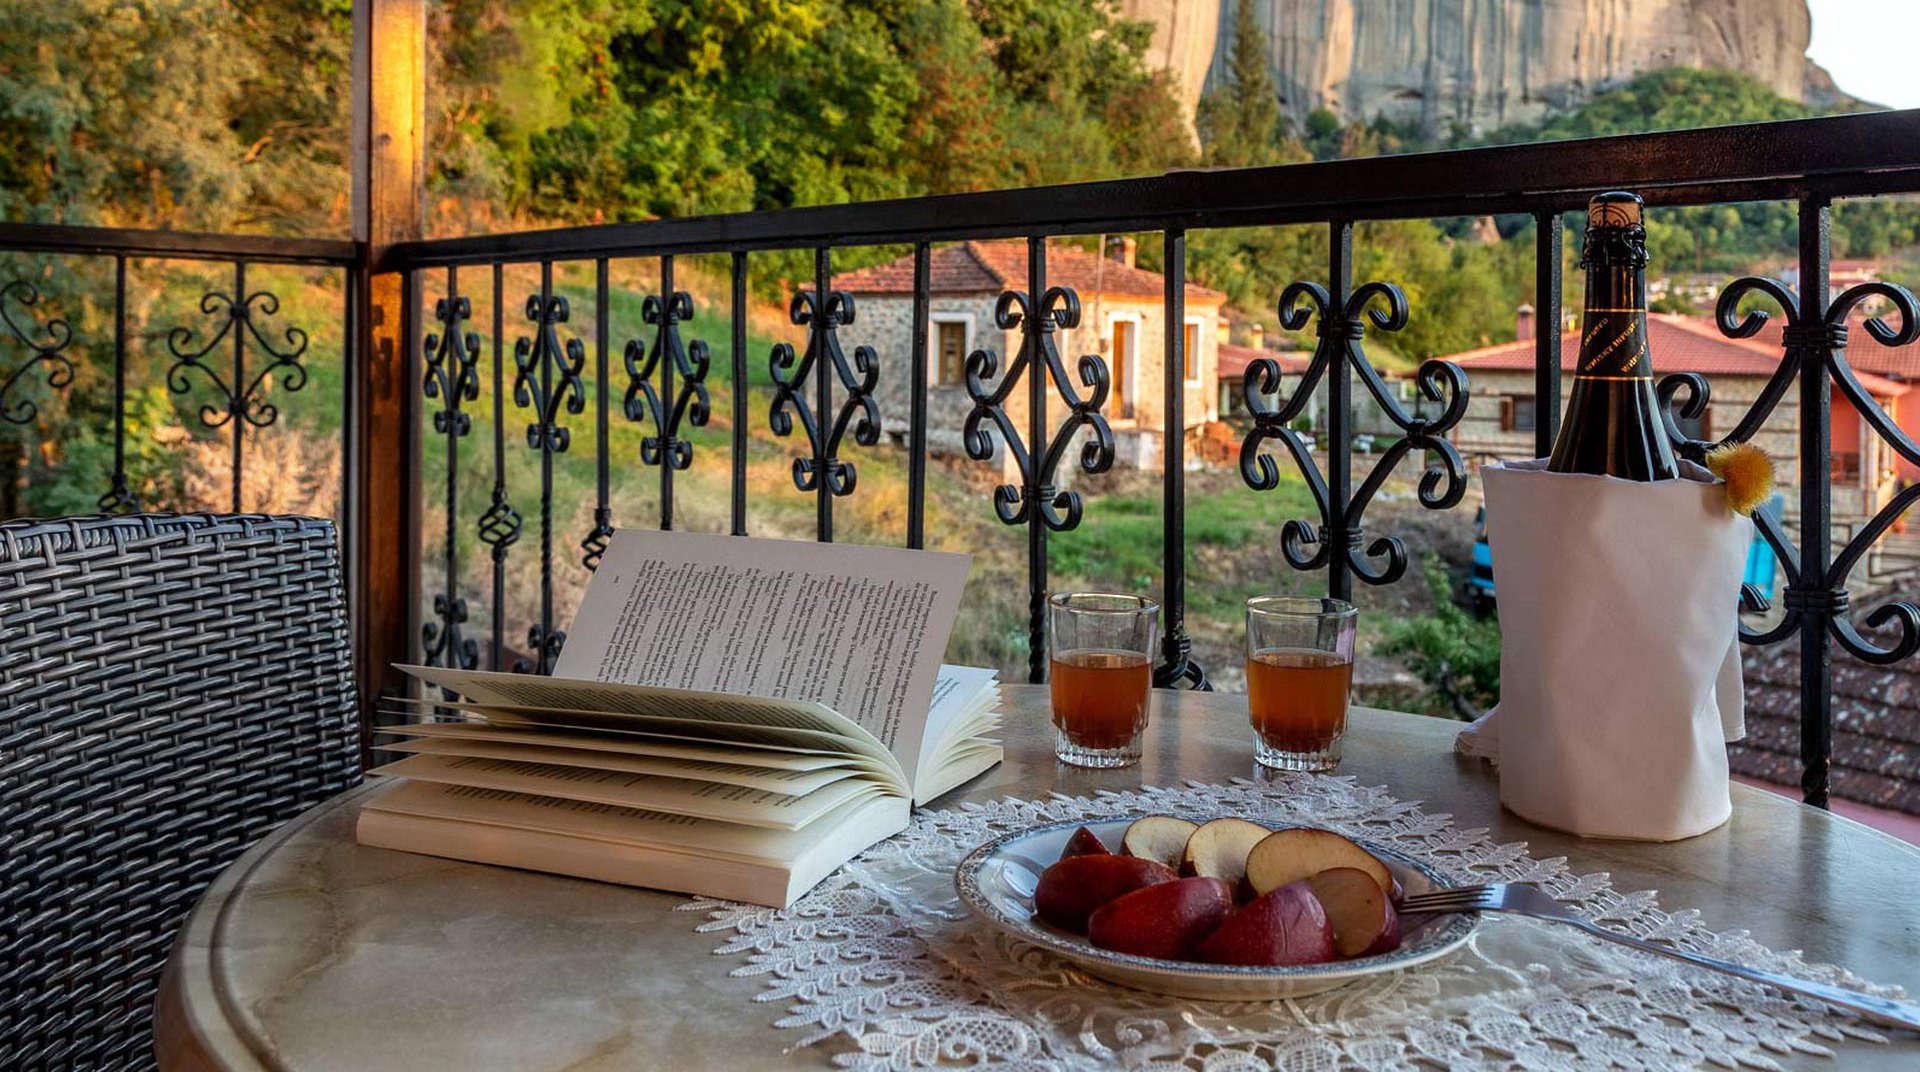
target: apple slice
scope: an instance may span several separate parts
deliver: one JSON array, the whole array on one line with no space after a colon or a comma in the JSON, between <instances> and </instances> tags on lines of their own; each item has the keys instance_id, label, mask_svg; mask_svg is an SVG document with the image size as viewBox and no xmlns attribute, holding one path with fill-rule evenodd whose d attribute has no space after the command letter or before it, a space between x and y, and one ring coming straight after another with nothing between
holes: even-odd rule
<instances>
[{"instance_id":1,"label":"apple slice","mask_svg":"<svg viewBox=\"0 0 1920 1072\"><path fill-rule=\"evenodd\" d=\"M1064 859L1085 855L1111 855L1110 851L1099 838L1088 827L1082 826L1077 829L1066 843L1060 858Z\"/></svg>"},{"instance_id":2,"label":"apple slice","mask_svg":"<svg viewBox=\"0 0 1920 1072\"><path fill-rule=\"evenodd\" d=\"M1227 882L1241 900L1251 899L1251 888L1244 888L1249 854L1253 847L1273 833L1270 829L1247 820L1235 818L1220 818L1200 825L1187 841L1181 859L1180 872L1184 875L1215 877Z\"/></svg>"},{"instance_id":3,"label":"apple slice","mask_svg":"<svg viewBox=\"0 0 1920 1072\"><path fill-rule=\"evenodd\" d=\"M1383 893L1390 891L1394 878L1384 864L1354 842L1329 831L1307 828L1293 828L1276 832L1253 847L1246 864L1247 876L1256 894L1263 894L1330 869L1348 867L1364 871L1376 881Z\"/></svg>"},{"instance_id":4,"label":"apple slice","mask_svg":"<svg viewBox=\"0 0 1920 1072\"><path fill-rule=\"evenodd\" d=\"M1198 825L1185 819L1164 815L1150 815L1132 822L1123 835L1122 850L1126 855L1155 861L1171 868L1179 868L1187 841L1197 829Z\"/></svg>"},{"instance_id":5,"label":"apple slice","mask_svg":"<svg viewBox=\"0 0 1920 1072\"><path fill-rule=\"evenodd\" d=\"M1173 881L1178 877L1172 869L1155 861L1109 854L1073 856L1056 862L1041 873L1034 894L1035 914L1049 924L1074 933L1084 933L1091 914L1107 902L1145 886Z\"/></svg>"},{"instance_id":6,"label":"apple slice","mask_svg":"<svg viewBox=\"0 0 1920 1072\"><path fill-rule=\"evenodd\" d=\"M1276 966L1322 963L1335 959L1335 934L1325 910L1306 882L1296 882L1266 893L1236 911L1199 945L1197 952L1201 959L1217 964Z\"/></svg>"},{"instance_id":7,"label":"apple slice","mask_svg":"<svg viewBox=\"0 0 1920 1072\"><path fill-rule=\"evenodd\" d=\"M1225 920L1233 905L1232 890L1223 880L1207 877L1190 877L1140 888L1113 900L1096 910L1088 921L1088 938L1094 947L1127 954L1173 960L1192 959L1195 948Z\"/></svg>"},{"instance_id":8,"label":"apple slice","mask_svg":"<svg viewBox=\"0 0 1920 1072\"><path fill-rule=\"evenodd\" d=\"M1358 868L1340 867L1319 872L1306 881L1321 904L1334 931L1336 951L1344 958L1389 952L1400 945L1400 930L1397 914L1387 894L1372 876Z\"/></svg>"}]
</instances>

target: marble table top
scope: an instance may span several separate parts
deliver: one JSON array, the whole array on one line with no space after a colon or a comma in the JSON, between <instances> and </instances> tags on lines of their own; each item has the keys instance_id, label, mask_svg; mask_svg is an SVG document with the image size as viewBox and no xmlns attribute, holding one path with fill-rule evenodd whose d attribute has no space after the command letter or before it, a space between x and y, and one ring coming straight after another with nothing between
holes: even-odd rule
<instances>
[{"instance_id":1,"label":"marble table top","mask_svg":"<svg viewBox=\"0 0 1920 1072\"><path fill-rule=\"evenodd\" d=\"M352 837L360 789L295 819L227 869L196 907L176 947L160 999L156 1030L161 1067L169 1072L366 1072L370 1070L582 1072L675 1068L829 1067L832 1045L787 1052L799 1036L771 1026L786 1012L782 1002L755 1002L762 980L736 977L675 895L358 847ZM1664 908L1696 907L1713 930L1748 929L1761 942L1920 992L1920 850L1863 825L1738 784L1730 823L1699 838L1667 844L1590 841L1545 830L1501 811L1491 770L1450 752L1458 723L1362 708L1353 713L1341 771L1506 841L1526 841L1535 857L1567 856L1576 870L1611 872L1616 889L1658 889ZM1061 767L1052 758L1045 687L1007 687L1006 763L935 804L1250 776L1254 769L1243 696L1156 692L1143 764L1130 770L1088 771ZM1814 1057L1783 1057L1788 1067L1867 1069L1920 1068L1920 1040L1850 1045L1837 1063Z\"/></svg>"}]
</instances>

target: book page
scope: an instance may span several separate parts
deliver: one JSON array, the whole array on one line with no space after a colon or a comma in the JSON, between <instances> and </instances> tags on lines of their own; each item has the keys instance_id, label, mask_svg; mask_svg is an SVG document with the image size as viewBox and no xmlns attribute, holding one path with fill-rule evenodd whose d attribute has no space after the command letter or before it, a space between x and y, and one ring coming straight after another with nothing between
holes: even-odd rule
<instances>
[{"instance_id":1,"label":"book page","mask_svg":"<svg viewBox=\"0 0 1920 1072\"><path fill-rule=\"evenodd\" d=\"M868 780L842 780L805 795L797 796L713 782L660 777L617 771L471 757L418 755L373 769L370 774L510 791L539 796L579 800L773 829L798 830L851 799L885 793L883 786Z\"/></svg>"},{"instance_id":2,"label":"book page","mask_svg":"<svg viewBox=\"0 0 1920 1072\"><path fill-rule=\"evenodd\" d=\"M590 584L554 671L554 676L815 702L861 725L889 749L906 773L919 769L934 685L968 571L969 556L876 547L811 543L640 530L616 532Z\"/></svg>"},{"instance_id":3,"label":"book page","mask_svg":"<svg viewBox=\"0 0 1920 1072\"><path fill-rule=\"evenodd\" d=\"M860 770L839 765L816 770L775 769L731 762L633 754L603 750L508 743L450 737L423 737L374 746L377 751L483 758L627 772L661 777L720 783L785 795L804 795L835 782L860 776Z\"/></svg>"},{"instance_id":4,"label":"book page","mask_svg":"<svg viewBox=\"0 0 1920 1072\"><path fill-rule=\"evenodd\" d=\"M549 831L617 843L671 848L703 859L788 861L833 836L843 814L874 809L886 815L889 828L881 836L905 828L908 809L904 799L883 797L844 803L842 812L825 816L822 821L794 831L763 828L581 800L530 795L497 789L400 779L375 791L362 805L363 811L386 811L440 818L460 823L477 823Z\"/></svg>"},{"instance_id":5,"label":"book page","mask_svg":"<svg viewBox=\"0 0 1920 1072\"><path fill-rule=\"evenodd\" d=\"M715 760L770 769L809 771L838 767L851 761L846 757L821 753L814 749L785 744L698 741L674 735L589 733L548 728L532 729L496 726L480 721L447 721L390 725L377 728L376 734L409 737L469 739L517 744L534 744L696 760ZM860 769L885 770L883 765L871 764Z\"/></svg>"}]
</instances>

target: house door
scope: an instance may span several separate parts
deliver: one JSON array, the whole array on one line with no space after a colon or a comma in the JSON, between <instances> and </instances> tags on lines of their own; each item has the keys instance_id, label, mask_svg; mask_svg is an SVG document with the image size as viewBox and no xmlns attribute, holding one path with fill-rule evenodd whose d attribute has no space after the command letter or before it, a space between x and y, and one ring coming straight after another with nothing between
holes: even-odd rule
<instances>
[{"instance_id":1,"label":"house door","mask_svg":"<svg viewBox=\"0 0 1920 1072\"><path fill-rule=\"evenodd\" d=\"M1112 404L1109 411L1114 415L1123 418L1132 418L1134 404L1129 386L1136 355L1138 325L1136 321L1115 319L1112 323L1112 356L1110 364Z\"/></svg>"}]
</instances>

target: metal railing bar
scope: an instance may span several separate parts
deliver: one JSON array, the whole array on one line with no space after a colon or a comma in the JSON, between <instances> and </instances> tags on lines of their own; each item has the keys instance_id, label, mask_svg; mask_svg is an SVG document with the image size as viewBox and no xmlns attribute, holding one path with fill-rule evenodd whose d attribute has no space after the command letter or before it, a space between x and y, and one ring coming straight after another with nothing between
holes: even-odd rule
<instances>
[{"instance_id":1,"label":"metal railing bar","mask_svg":"<svg viewBox=\"0 0 1920 1072\"><path fill-rule=\"evenodd\" d=\"M1027 370L1029 418L1027 444L1030 453L1024 491L1029 539L1029 683L1040 684L1048 680L1047 605L1049 594L1048 530L1042 500L1051 496L1051 489L1040 486L1047 477L1043 469L1051 433L1048 417L1048 364L1042 350L1043 333L1050 332L1045 237L1033 236L1026 241L1030 304L1022 327L1033 348Z\"/></svg>"},{"instance_id":2,"label":"metal railing bar","mask_svg":"<svg viewBox=\"0 0 1920 1072\"><path fill-rule=\"evenodd\" d=\"M1562 216L1557 212L1535 213L1536 231L1535 265L1536 305L1534 321L1536 374L1536 395L1534 409L1536 456L1545 457L1551 453L1559 424L1562 380L1560 348L1563 272L1562 266L1564 227Z\"/></svg>"},{"instance_id":3,"label":"metal railing bar","mask_svg":"<svg viewBox=\"0 0 1920 1072\"><path fill-rule=\"evenodd\" d=\"M505 669L505 563L511 545L518 540L520 517L507 500L505 463L504 298L504 266L495 263L492 267L492 348L493 486L490 505L480 522L481 539L490 546L492 584L490 608L491 628L490 667L495 670Z\"/></svg>"},{"instance_id":4,"label":"metal railing bar","mask_svg":"<svg viewBox=\"0 0 1920 1072\"><path fill-rule=\"evenodd\" d=\"M1186 554L1185 525L1185 365L1188 360L1199 361L1199 354L1188 354L1185 340L1186 234L1177 228L1163 232L1163 375L1164 395L1163 440L1163 540L1162 645L1161 662L1154 675L1155 686L1172 687L1183 681L1195 688L1208 688L1204 671L1190 660L1191 644L1185 625ZM1196 332L1195 345L1202 343Z\"/></svg>"},{"instance_id":5,"label":"metal railing bar","mask_svg":"<svg viewBox=\"0 0 1920 1072\"><path fill-rule=\"evenodd\" d=\"M1830 421L1831 388L1824 351L1807 354L1800 369L1799 418L1800 511L1798 587L1828 597L1818 601L1795 598L1803 594L1789 589L1787 605L1800 611L1800 652L1802 789L1806 804L1827 808L1832 747L1832 675L1829 624L1836 613L1845 614L1845 588L1840 586L1837 601L1828 577L1831 555ZM1800 324L1823 325L1829 312L1830 204L1824 195L1809 194L1798 205Z\"/></svg>"},{"instance_id":6,"label":"metal railing bar","mask_svg":"<svg viewBox=\"0 0 1920 1072\"><path fill-rule=\"evenodd\" d=\"M234 323L232 332L234 342L232 390L241 401L235 402L229 411L232 428L232 510L236 513L242 512L242 507L245 416L241 408L245 401L239 393L246 391L245 356L245 339L247 332L240 323ZM232 312L236 315L248 305L246 285L246 261L237 259L234 263L234 283Z\"/></svg>"},{"instance_id":7,"label":"metal railing bar","mask_svg":"<svg viewBox=\"0 0 1920 1072\"><path fill-rule=\"evenodd\" d=\"M834 537L832 481L829 472L827 437L831 419L831 362L825 341L834 322L827 305L833 293L831 286L831 247L823 244L815 249L815 285L818 299L811 328L817 342L813 372L815 377L815 434L811 445L816 465L817 540L831 543Z\"/></svg>"},{"instance_id":8,"label":"metal railing bar","mask_svg":"<svg viewBox=\"0 0 1920 1072\"><path fill-rule=\"evenodd\" d=\"M138 505L128 485L125 465L127 325L126 311L127 256L118 254L115 258L114 292L113 379L113 416L114 426L113 469L109 479L109 488L97 503L103 512L114 513L136 509Z\"/></svg>"},{"instance_id":9,"label":"metal railing bar","mask_svg":"<svg viewBox=\"0 0 1920 1072\"><path fill-rule=\"evenodd\" d=\"M1920 191L1920 109L1680 131L1255 168L1174 172L1160 176L1012 190L413 242L391 248L397 265L785 248L1002 237L1213 227L1574 210L1604 188L1633 188L1654 206L1786 199L1812 180L1840 195Z\"/></svg>"},{"instance_id":10,"label":"metal railing bar","mask_svg":"<svg viewBox=\"0 0 1920 1072\"><path fill-rule=\"evenodd\" d=\"M595 357L596 501L593 530L587 538L586 548L591 568L596 568L605 545L601 542L611 533L610 482L610 447L609 340L610 328L609 299L609 259L602 257L595 260Z\"/></svg>"},{"instance_id":11,"label":"metal railing bar","mask_svg":"<svg viewBox=\"0 0 1920 1072\"><path fill-rule=\"evenodd\" d=\"M675 293L674 259L671 254L660 258L661 287L660 292L662 325L658 359L661 370L660 407L672 407L675 399L675 361L667 340L674 311ZM674 501L674 474L673 439L677 434L677 428L670 428L665 408L656 414L657 426L655 430L661 441L660 480L660 526L663 531L673 529Z\"/></svg>"},{"instance_id":12,"label":"metal railing bar","mask_svg":"<svg viewBox=\"0 0 1920 1072\"><path fill-rule=\"evenodd\" d=\"M747 253L737 251L731 257L730 331L731 406L732 414L731 443L731 534L741 536L747 535L746 510L746 493L748 400L746 351L747 343Z\"/></svg>"},{"instance_id":13,"label":"metal railing bar","mask_svg":"<svg viewBox=\"0 0 1920 1072\"><path fill-rule=\"evenodd\" d=\"M242 259L258 264L309 264L341 267L356 264L360 257L360 245L345 239L300 238L199 232L0 222L0 249L13 251L227 261Z\"/></svg>"},{"instance_id":14,"label":"metal railing bar","mask_svg":"<svg viewBox=\"0 0 1920 1072\"><path fill-rule=\"evenodd\" d=\"M1352 570L1348 549L1358 534L1349 532L1348 512L1351 504L1351 382L1350 349L1341 345L1327 369L1329 420L1326 446L1328 502L1328 527L1320 538L1329 545L1328 595L1335 599L1352 600ZM1346 311L1352 292L1353 221L1341 218L1329 224L1327 291L1329 295L1328 310Z\"/></svg>"},{"instance_id":15,"label":"metal railing bar","mask_svg":"<svg viewBox=\"0 0 1920 1072\"><path fill-rule=\"evenodd\" d=\"M925 547L925 508L928 437L927 431L929 383L930 243L920 242L915 245L910 355L910 407L907 540L908 548L920 549Z\"/></svg>"}]
</instances>

